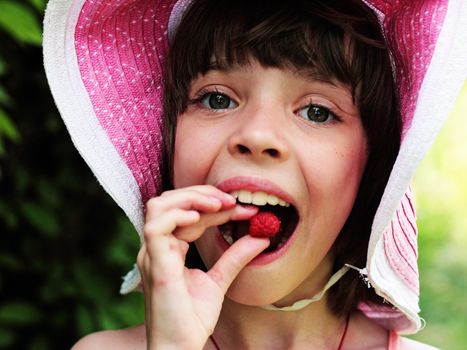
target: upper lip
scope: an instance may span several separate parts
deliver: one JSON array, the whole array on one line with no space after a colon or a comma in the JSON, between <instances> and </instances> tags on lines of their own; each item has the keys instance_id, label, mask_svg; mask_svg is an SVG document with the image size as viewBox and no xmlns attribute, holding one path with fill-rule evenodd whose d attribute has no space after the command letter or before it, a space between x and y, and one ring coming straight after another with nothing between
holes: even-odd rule
<instances>
[{"instance_id":1,"label":"upper lip","mask_svg":"<svg viewBox=\"0 0 467 350\"><path fill-rule=\"evenodd\" d=\"M277 185L269 180L263 178L244 176L235 176L220 182L215 186L224 192L229 193L233 191L240 190L245 190L253 192L265 192L274 195L290 204L294 205L294 201L291 195L286 192Z\"/></svg>"}]
</instances>

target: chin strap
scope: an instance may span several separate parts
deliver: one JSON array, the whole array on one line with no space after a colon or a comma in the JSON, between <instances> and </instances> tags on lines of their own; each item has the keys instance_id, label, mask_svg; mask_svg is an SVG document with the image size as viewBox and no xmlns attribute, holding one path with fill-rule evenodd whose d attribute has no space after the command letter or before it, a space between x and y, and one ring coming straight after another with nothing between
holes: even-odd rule
<instances>
[{"instance_id":1,"label":"chin strap","mask_svg":"<svg viewBox=\"0 0 467 350\"><path fill-rule=\"evenodd\" d=\"M367 285L367 288L371 288L371 284L369 280L367 268L359 268L355 266L349 264L345 264L345 266L350 268L358 272L366 285Z\"/></svg>"},{"instance_id":2,"label":"chin strap","mask_svg":"<svg viewBox=\"0 0 467 350\"><path fill-rule=\"evenodd\" d=\"M321 300L325 293L330 288L348 272L351 267L352 266L346 265L342 267L342 268L332 275L327 283L321 291L309 299L302 299L297 301L290 306L281 307L277 307L271 304L269 305L259 306L265 310L274 311L297 311L302 309L314 302Z\"/></svg>"}]
</instances>

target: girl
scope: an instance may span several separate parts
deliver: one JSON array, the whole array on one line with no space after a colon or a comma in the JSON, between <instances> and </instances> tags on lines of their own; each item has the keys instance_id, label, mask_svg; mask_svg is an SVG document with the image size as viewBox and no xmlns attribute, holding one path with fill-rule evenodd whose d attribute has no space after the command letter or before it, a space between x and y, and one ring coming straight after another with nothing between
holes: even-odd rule
<instances>
[{"instance_id":1,"label":"girl","mask_svg":"<svg viewBox=\"0 0 467 350\"><path fill-rule=\"evenodd\" d=\"M397 335L420 330L414 213L408 189L409 176L464 81L463 50L455 48L443 57L443 49L465 22L465 4L443 1L409 2L294 0L285 4L277 2L210 0L176 1L82 1L49 4L46 18L44 46L46 66L51 87L75 143L106 188L129 215L143 238L136 271L127 276L121 291L127 292L141 286L145 294L146 324L125 330L101 332L83 338L74 349L95 349L429 349L425 346ZM443 102L429 116L438 122L426 125L427 92L434 92L441 76L450 82Z\"/></svg>"}]
</instances>

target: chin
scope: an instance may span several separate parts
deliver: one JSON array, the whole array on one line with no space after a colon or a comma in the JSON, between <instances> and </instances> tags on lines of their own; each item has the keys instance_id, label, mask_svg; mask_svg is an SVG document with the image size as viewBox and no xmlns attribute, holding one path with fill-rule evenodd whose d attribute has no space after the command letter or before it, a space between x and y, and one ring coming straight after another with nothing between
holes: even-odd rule
<instances>
[{"instance_id":1,"label":"chin","mask_svg":"<svg viewBox=\"0 0 467 350\"><path fill-rule=\"evenodd\" d=\"M237 278L236 278L226 293L226 297L237 303L250 306L259 306L268 305L276 302L292 292L287 290L288 291L276 287L279 286L285 287L286 283L283 282L279 284L274 282L274 278L269 275L266 279L259 276L254 276L243 270Z\"/></svg>"},{"instance_id":2,"label":"chin","mask_svg":"<svg viewBox=\"0 0 467 350\"><path fill-rule=\"evenodd\" d=\"M254 307L258 307L271 304L275 302L275 298L268 298L268 296L262 296L257 292L246 293L242 291L237 291L233 290L231 293L230 290L226 294L226 298L238 304Z\"/></svg>"}]
</instances>

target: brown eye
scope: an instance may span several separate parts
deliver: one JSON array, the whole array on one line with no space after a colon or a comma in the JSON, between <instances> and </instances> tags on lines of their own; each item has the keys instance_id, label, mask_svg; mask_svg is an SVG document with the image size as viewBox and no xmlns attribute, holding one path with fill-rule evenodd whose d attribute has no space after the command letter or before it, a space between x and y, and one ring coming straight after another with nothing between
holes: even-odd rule
<instances>
[{"instance_id":1,"label":"brown eye","mask_svg":"<svg viewBox=\"0 0 467 350\"><path fill-rule=\"evenodd\" d=\"M328 109L324 107L317 105L309 105L298 111L298 115L314 123L320 124L329 122L338 118Z\"/></svg>"}]
</instances>

